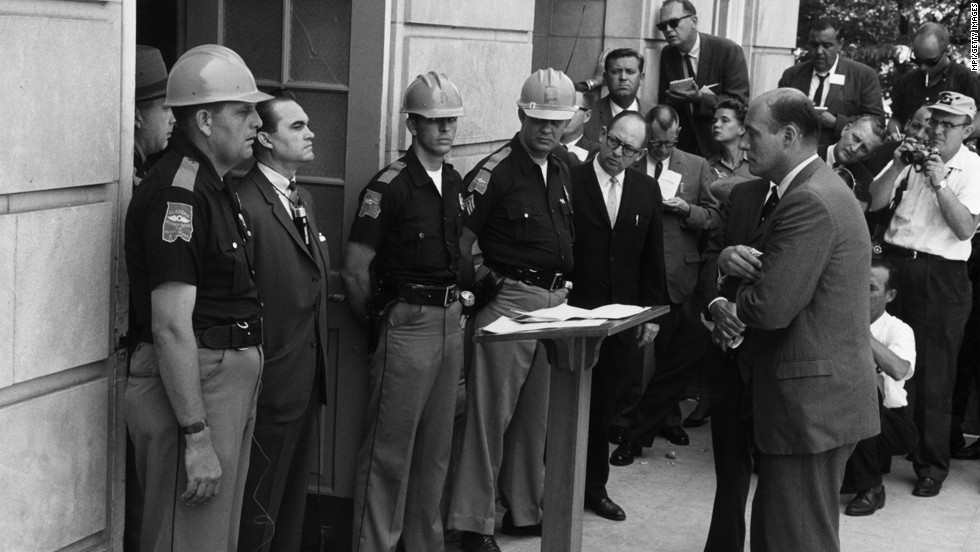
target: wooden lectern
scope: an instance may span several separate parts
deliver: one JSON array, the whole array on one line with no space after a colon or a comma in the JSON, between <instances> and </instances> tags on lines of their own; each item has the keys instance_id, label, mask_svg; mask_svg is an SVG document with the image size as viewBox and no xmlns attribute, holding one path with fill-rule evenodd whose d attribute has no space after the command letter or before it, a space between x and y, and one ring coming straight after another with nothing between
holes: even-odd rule
<instances>
[{"instance_id":1,"label":"wooden lectern","mask_svg":"<svg viewBox=\"0 0 980 552\"><path fill-rule=\"evenodd\" d=\"M473 338L477 342L491 342L535 339L542 341L546 348L551 366L545 478L543 534L541 548L543 552L581 552L585 465L590 403L592 368L596 362L603 339L649 321L668 312L670 306L656 306L629 318L607 321L600 325L588 327L547 329L503 334L496 334L478 330Z\"/></svg>"}]
</instances>

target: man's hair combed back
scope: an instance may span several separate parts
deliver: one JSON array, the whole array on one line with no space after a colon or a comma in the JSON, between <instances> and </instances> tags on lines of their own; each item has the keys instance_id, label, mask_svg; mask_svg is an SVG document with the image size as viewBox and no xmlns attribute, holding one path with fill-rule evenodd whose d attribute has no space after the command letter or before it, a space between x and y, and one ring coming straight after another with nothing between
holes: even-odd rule
<instances>
[{"instance_id":1,"label":"man's hair combed back","mask_svg":"<svg viewBox=\"0 0 980 552\"><path fill-rule=\"evenodd\" d=\"M812 33L817 32L817 33L828 29L832 29L836 32L838 41L841 39L841 28L842 30L841 22L837 18L825 16L826 17L821 17L815 20L810 24L809 31Z\"/></svg>"},{"instance_id":2,"label":"man's hair combed back","mask_svg":"<svg viewBox=\"0 0 980 552\"><path fill-rule=\"evenodd\" d=\"M275 106L281 103L289 101L296 102L295 97L289 90L279 90L273 94L273 98L256 104L256 110L262 121L261 126L257 132L275 133L277 129L280 118L275 113Z\"/></svg>"},{"instance_id":3,"label":"man's hair combed back","mask_svg":"<svg viewBox=\"0 0 980 552\"><path fill-rule=\"evenodd\" d=\"M798 128L802 141L808 144L818 142L820 124L818 117L809 98L797 89L791 88L781 88L768 93L766 104L770 111L770 118L768 127L770 132L777 133L780 128L791 125Z\"/></svg>"},{"instance_id":4,"label":"man's hair combed back","mask_svg":"<svg viewBox=\"0 0 980 552\"><path fill-rule=\"evenodd\" d=\"M720 96L719 102L715 106L714 111L716 112L720 109L728 109L733 111L740 124L744 124L745 118L747 111L747 106L744 102L737 98L728 96Z\"/></svg>"},{"instance_id":5,"label":"man's hair combed back","mask_svg":"<svg viewBox=\"0 0 980 552\"><path fill-rule=\"evenodd\" d=\"M653 107L648 113L645 121L651 125L656 124L663 130L668 130L674 126L679 124L679 117L676 111L670 106L662 104Z\"/></svg>"},{"instance_id":6,"label":"man's hair combed back","mask_svg":"<svg viewBox=\"0 0 980 552\"><path fill-rule=\"evenodd\" d=\"M682 4L684 12L691 15L697 15L696 9L693 3L688 0L667 0L662 3L661 9L673 3L678 3Z\"/></svg>"},{"instance_id":7,"label":"man's hair combed back","mask_svg":"<svg viewBox=\"0 0 980 552\"><path fill-rule=\"evenodd\" d=\"M645 60L642 54L632 48L621 48L611 51L604 60L604 69L607 73L613 60L632 57L638 60L639 71L642 73L645 65Z\"/></svg>"},{"instance_id":8,"label":"man's hair combed back","mask_svg":"<svg viewBox=\"0 0 980 552\"><path fill-rule=\"evenodd\" d=\"M872 258L871 267L874 268L880 268L885 269L888 275L886 280L884 283L886 291L895 289L895 281L897 278L898 271L897 267L888 261L878 258Z\"/></svg>"},{"instance_id":9,"label":"man's hair combed back","mask_svg":"<svg viewBox=\"0 0 980 552\"><path fill-rule=\"evenodd\" d=\"M878 115L866 114L853 121L851 124L856 125L862 122L866 122L869 124L873 134L883 142L887 140L888 133L887 124L884 118Z\"/></svg>"}]
</instances>

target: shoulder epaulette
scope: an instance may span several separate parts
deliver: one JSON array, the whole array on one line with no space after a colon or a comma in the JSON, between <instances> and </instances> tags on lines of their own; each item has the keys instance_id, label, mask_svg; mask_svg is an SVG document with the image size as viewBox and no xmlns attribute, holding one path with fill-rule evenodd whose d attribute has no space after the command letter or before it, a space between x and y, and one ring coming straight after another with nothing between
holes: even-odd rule
<instances>
[{"instance_id":1,"label":"shoulder epaulette","mask_svg":"<svg viewBox=\"0 0 980 552\"><path fill-rule=\"evenodd\" d=\"M200 166L198 162L188 157L184 157L179 168L173 178L172 185L193 192L196 180L197 173Z\"/></svg>"},{"instance_id":2,"label":"shoulder epaulette","mask_svg":"<svg viewBox=\"0 0 980 552\"><path fill-rule=\"evenodd\" d=\"M385 171L380 174L376 180L376 182L388 184L408 165L402 160L396 160L395 162L391 163Z\"/></svg>"},{"instance_id":3,"label":"shoulder epaulette","mask_svg":"<svg viewBox=\"0 0 980 552\"><path fill-rule=\"evenodd\" d=\"M492 172L500 162L511 154L512 149L510 145L507 145L502 148L491 155L481 167L481 170L485 170L488 172Z\"/></svg>"}]
</instances>

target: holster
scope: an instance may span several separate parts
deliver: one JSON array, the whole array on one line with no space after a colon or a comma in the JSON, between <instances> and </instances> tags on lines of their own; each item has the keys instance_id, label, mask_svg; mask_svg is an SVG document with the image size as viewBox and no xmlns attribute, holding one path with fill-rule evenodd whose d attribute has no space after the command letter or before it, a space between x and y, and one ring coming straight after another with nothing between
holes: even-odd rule
<instances>
[{"instance_id":1,"label":"holster","mask_svg":"<svg viewBox=\"0 0 980 552\"><path fill-rule=\"evenodd\" d=\"M381 331L388 313L397 301L397 296L394 292L390 291L379 291L369 297L367 307L367 326L368 350L369 354L374 352L378 344Z\"/></svg>"},{"instance_id":2,"label":"holster","mask_svg":"<svg viewBox=\"0 0 980 552\"><path fill-rule=\"evenodd\" d=\"M474 315L492 300L502 287L505 276L495 271L487 264L483 264L482 267L485 271L484 275L475 282L472 289L475 299L473 305L468 307L463 307L463 314L469 316Z\"/></svg>"}]
</instances>

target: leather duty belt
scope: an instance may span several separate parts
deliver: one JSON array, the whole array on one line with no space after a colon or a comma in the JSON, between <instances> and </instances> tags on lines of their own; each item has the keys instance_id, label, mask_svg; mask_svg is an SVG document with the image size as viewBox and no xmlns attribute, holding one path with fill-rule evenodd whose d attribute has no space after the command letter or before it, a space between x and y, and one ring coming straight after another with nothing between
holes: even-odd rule
<instances>
[{"instance_id":1,"label":"leather duty belt","mask_svg":"<svg viewBox=\"0 0 980 552\"><path fill-rule=\"evenodd\" d=\"M397 296L398 300L413 304L435 306L448 307L458 300L459 296L459 290L456 285L442 286L433 286L417 284L401 283L397 285Z\"/></svg>"},{"instance_id":2,"label":"leather duty belt","mask_svg":"<svg viewBox=\"0 0 980 552\"><path fill-rule=\"evenodd\" d=\"M262 319L239 322L227 325L216 326L200 331L194 331L198 347L212 349L234 349L245 348L262 344Z\"/></svg>"}]
</instances>

